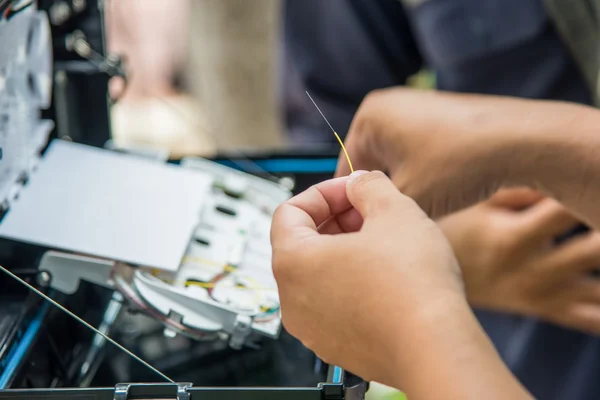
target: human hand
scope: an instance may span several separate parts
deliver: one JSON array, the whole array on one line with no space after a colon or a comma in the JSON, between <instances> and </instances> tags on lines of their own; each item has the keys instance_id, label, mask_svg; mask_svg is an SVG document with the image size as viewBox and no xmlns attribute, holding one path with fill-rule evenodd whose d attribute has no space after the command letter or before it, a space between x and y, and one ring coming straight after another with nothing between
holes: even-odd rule
<instances>
[{"instance_id":1,"label":"human hand","mask_svg":"<svg viewBox=\"0 0 600 400\"><path fill-rule=\"evenodd\" d=\"M429 320L433 331L436 317L453 309L466 306L460 272L449 244L435 223L429 219L412 200L402 195L382 173L368 173L350 181L346 177L321 183L279 207L275 214L272 228L273 266L279 289L283 320L285 328L327 362L337 364L367 379L395 385L398 359L410 345L406 327L419 319Z\"/></svg>"},{"instance_id":2,"label":"human hand","mask_svg":"<svg viewBox=\"0 0 600 400\"><path fill-rule=\"evenodd\" d=\"M395 185L405 194L414 199L432 217L439 217L485 200L501 186L518 184L555 186L555 181L579 183L582 172L572 172L563 166L571 161L564 159L570 152L559 153L556 149L565 147L560 135L573 130L571 125L581 113L581 107L563 103L538 101L491 96L456 94L400 88L391 88L372 92L366 97L354 118L345 143L355 168L387 171ZM336 176L346 176L350 171L343 153L339 160ZM558 195L565 200L573 190L562 190ZM540 143L539 137L548 137L548 143ZM536 161L546 161L543 165L536 165Z\"/></svg>"},{"instance_id":3,"label":"human hand","mask_svg":"<svg viewBox=\"0 0 600 400\"><path fill-rule=\"evenodd\" d=\"M600 280L589 275L600 264L600 233L590 232L559 245L554 245L555 238L569 231L580 222L555 200L542 198L539 193L526 189L502 190L488 201L446 217L437 222L453 247L463 273L467 296L471 305L486 309L535 317L573 329L600 335Z\"/></svg>"}]
</instances>

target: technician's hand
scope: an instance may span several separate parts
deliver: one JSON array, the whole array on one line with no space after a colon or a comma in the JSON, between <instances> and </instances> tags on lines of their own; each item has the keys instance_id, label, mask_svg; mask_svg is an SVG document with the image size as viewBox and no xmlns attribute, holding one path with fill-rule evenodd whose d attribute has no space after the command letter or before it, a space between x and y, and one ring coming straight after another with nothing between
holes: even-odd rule
<instances>
[{"instance_id":1,"label":"technician's hand","mask_svg":"<svg viewBox=\"0 0 600 400\"><path fill-rule=\"evenodd\" d=\"M363 102L354 118L345 143L355 168L388 172L395 185L405 194L414 199L432 217L439 217L485 200L504 184L554 184L558 181L579 184L580 176L595 176L590 172L569 169L573 162L565 157L582 160L584 156L569 154L570 142L557 137L562 135L568 138L578 125L574 123L581 112L582 107L558 103L488 96L456 94L400 88L392 88L371 92ZM337 176L345 176L350 172L343 153L339 159ZM577 197L584 188L582 183L577 192L563 189L559 198ZM537 165L535 160L541 160L551 167ZM547 144L539 139L545 137L551 138ZM561 153L554 149L565 147L565 151Z\"/></svg>"},{"instance_id":2,"label":"technician's hand","mask_svg":"<svg viewBox=\"0 0 600 400\"><path fill-rule=\"evenodd\" d=\"M537 317L566 327L600 335L600 280L590 276L590 272L600 266L600 234L593 232L577 237L558 246L553 245L554 239L577 226L579 221L553 199L544 199L536 192L526 189L503 190L486 202L442 219L439 224L452 245L463 272L469 302L476 307Z\"/></svg>"},{"instance_id":3,"label":"technician's hand","mask_svg":"<svg viewBox=\"0 0 600 400\"><path fill-rule=\"evenodd\" d=\"M359 176L328 181L312 188L281 206L275 214L272 227L273 266L279 289L284 325L289 331L328 363L339 365L365 378L405 390L409 398L436 399L443 397L479 400L484 392L486 399L521 399L530 398L503 363L471 312L465 298L459 268L450 246L440 230L411 199L399 193L389 179L378 171Z\"/></svg>"},{"instance_id":4,"label":"technician's hand","mask_svg":"<svg viewBox=\"0 0 600 400\"><path fill-rule=\"evenodd\" d=\"M402 344L402 322L409 323L416 309L428 319L458 304L466 304L459 268L449 244L435 223L426 216L411 199L399 193L389 179L378 171L360 176L347 184L347 178L323 182L284 204L275 213L272 229L273 266L280 293L283 321L285 328L327 362L338 364L365 378L390 384L394 382L397 365L396 352Z\"/></svg>"}]
</instances>

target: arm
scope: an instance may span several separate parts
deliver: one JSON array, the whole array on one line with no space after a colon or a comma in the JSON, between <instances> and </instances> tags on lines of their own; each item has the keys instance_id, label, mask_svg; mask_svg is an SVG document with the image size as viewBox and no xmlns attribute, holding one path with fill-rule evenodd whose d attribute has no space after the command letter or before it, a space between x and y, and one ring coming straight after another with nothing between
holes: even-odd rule
<instances>
[{"instance_id":1,"label":"arm","mask_svg":"<svg viewBox=\"0 0 600 400\"><path fill-rule=\"evenodd\" d=\"M502 140L498 140L497 149L496 166L491 172L498 175L498 181L510 184L524 184L538 189L553 197L574 211L588 223L598 229L600 228L600 167L600 112L590 107L565 104L540 103L529 104L530 110L524 116L526 123L520 130ZM513 168L507 170L498 166L502 163L506 163L510 160L509 153L516 155L518 159Z\"/></svg>"},{"instance_id":2,"label":"arm","mask_svg":"<svg viewBox=\"0 0 600 400\"><path fill-rule=\"evenodd\" d=\"M530 397L504 365L471 312L465 298L459 269L450 247L440 230L411 200L398 192L390 181L379 172L324 182L292 199L277 210L272 226L273 266L280 293L283 322L289 332L297 337L327 362L338 364L366 379L381 382L404 390L410 399L437 399L441 397L468 399L524 399Z\"/></svg>"},{"instance_id":3,"label":"arm","mask_svg":"<svg viewBox=\"0 0 600 400\"><path fill-rule=\"evenodd\" d=\"M600 229L600 185L594 184L600 174L600 112L588 107L566 103L486 96L441 93L394 88L372 93L363 103L355 117L347 139L347 147L356 168L389 171L396 186L419 203L431 216L440 216L484 200L502 186L524 185L538 189L563 203L585 221ZM337 174L344 175L350 171L341 157Z\"/></svg>"}]
</instances>

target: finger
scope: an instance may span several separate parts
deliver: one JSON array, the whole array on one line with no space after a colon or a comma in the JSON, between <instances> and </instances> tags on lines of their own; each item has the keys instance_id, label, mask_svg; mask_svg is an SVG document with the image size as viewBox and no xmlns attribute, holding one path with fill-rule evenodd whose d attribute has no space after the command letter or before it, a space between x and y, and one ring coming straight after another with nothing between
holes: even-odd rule
<instances>
[{"instance_id":1,"label":"finger","mask_svg":"<svg viewBox=\"0 0 600 400\"><path fill-rule=\"evenodd\" d=\"M527 236L535 240L541 240L552 239L574 228L580 223L577 218L572 215L564 206L552 199L544 199L538 204L523 212L521 222L523 228Z\"/></svg>"},{"instance_id":2,"label":"finger","mask_svg":"<svg viewBox=\"0 0 600 400\"><path fill-rule=\"evenodd\" d=\"M600 234L596 232L592 232L575 238L567 242L552 250L542 258L541 264L553 270L561 272L568 273L587 271L591 271L600 266Z\"/></svg>"},{"instance_id":3,"label":"finger","mask_svg":"<svg viewBox=\"0 0 600 400\"><path fill-rule=\"evenodd\" d=\"M577 280L572 282L572 286L574 291L573 298L581 301L597 303L600 307L600 279L589 275L587 276L583 276Z\"/></svg>"},{"instance_id":4,"label":"finger","mask_svg":"<svg viewBox=\"0 0 600 400\"><path fill-rule=\"evenodd\" d=\"M389 178L381 172L377 171L372 172L358 171L350 176L347 185L347 195L350 202L356 209L364 219L378 217L379 215L388 216L390 212L394 210L407 216L418 211L418 215L425 217L425 215L413 200L400 193Z\"/></svg>"},{"instance_id":5,"label":"finger","mask_svg":"<svg viewBox=\"0 0 600 400\"><path fill-rule=\"evenodd\" d=\"M537 203L543 199L544 195L539 192L529 188L512 188L508 189L501 189L488 200L488 204L494 206L518 210L529 207Z\"/></svg>"},{"instance_id":6,"label":"finger","mask_svg":"<svg viewBox=\"0 0 600 400\"><path fill-rule=\"evenodd\" d=\"M567 309L567 314L565 317L565 324L575 329L588 333L596 335L600 335L600 304L583 302L581 303L575 303Z\"/></svg>"},{"instance_id":7,"label":"finger","mask_svg":"<svg viewBox=\"0 0 600 400\"><path fill-rule=\"evenodd\" d=\"M358 232L362 226L363 222L362 216L358 212L356 209L352 208L337 216L336 216L327 221L318 228L319 233L331 235L343 233Z\"/></svg>"},{"instance_id":8,"label":"finger","mask_svg":"<svg viewBox=\"0 0 600 400\"><path fill-rule=\"evenodd\" d=\"M316 227L318 226L333 216L341 214L352 207L346 193L346 188L348 177L340 178L325 181L311 187L304 192L290 199L287 203L301 209L310 215Z\"/></svg>"},{"instance_id":9,"label":"finger","mask_svg":"<svg viewBox=\"0 0 600 400\"><path fill-rule=\"evenodd\" d=\"M317 184L278 207L274 215L271 230L271 240L273 245L279 245L282 241L308 237L317 234L317 228L333 216L344 212L352 207L346 195L347 178L338 178Z\"/></svg>"}]
</instances>

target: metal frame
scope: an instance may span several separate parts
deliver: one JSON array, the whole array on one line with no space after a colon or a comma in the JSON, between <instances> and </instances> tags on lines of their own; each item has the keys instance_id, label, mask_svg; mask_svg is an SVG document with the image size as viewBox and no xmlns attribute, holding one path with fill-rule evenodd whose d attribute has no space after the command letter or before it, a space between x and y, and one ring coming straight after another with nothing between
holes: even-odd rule
<instances>
[{"instance_id":1,"label":"metal frame","mask_svg":"<svg viewBox=\"0 0 600 400\"><path fill-rule=\"evenodd\" d=\"M141 400L162 399L193 400L197 399L208 400L353 400L362 400L368 388L368 384L351 374L347 373L338 367L330 367L328 377L329 382L320 384L316 387L284 387L280 388L272 387L257 388L207 387L193 388L191 383L145 383L119 384L112 388L12 389L0 391L0 400L6 399L17 400L51 400L62 399L85 400Z\"/></svg>"}]
</instances>

